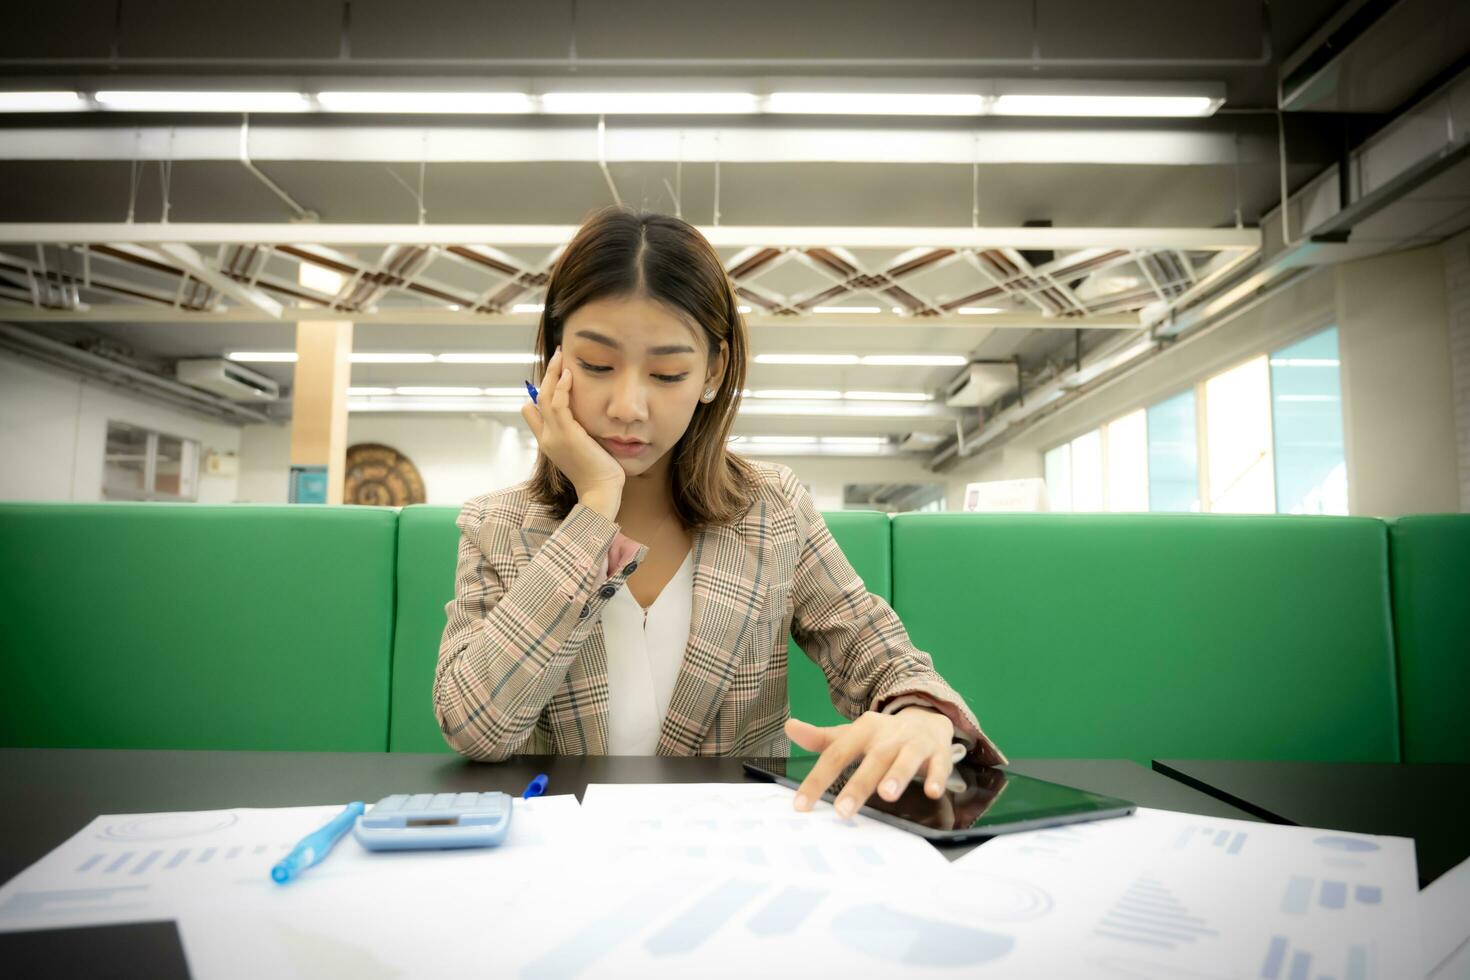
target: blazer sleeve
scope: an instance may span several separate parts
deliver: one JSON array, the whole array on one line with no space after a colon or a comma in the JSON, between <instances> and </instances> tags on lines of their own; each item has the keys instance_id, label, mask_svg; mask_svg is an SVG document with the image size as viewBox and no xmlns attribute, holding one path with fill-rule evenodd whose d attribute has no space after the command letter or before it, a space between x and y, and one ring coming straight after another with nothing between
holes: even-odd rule
<instances>
[{"instance_id":1,"label":"blazer sleeve","mask_svg":"<svg viewBox=\"0 0 1470 980\"><path fill-rule=\"evenodd\" d=\"M880 711L895 698L915 695L947 716L973 756L984 764L997 765L1009 761L983 732L966 702L935 671L931 657L914 646L891 605L869 592L838 546L805 488L788 468L783 473L783 486L794 505L794 515L802 545L792 587L793 608L791 630L794 640L825 673L834 706L851 720L868 710Z\"/></svg>"},{"instance_id":2,"label":"blazer sleeve","mask_svg":"<svg viewBox=\"0 0 1470 980\"><path fill-rule=\"evenodd\" d=\"M541 713L561 685L581 643L599 617L600 608L627 577L627 568L619 567L608 577L608 563L618 542L617 556L642 559L648 548L639 544L631 554L617 524L579 502L518 573L511 559L522 526L512 513L471 501L455 521L462 532L458 552L454 598L446 605L446 618L433 687L433 709L446 742L459 753L477 761L502 761L518 749L532 734Z\"/></svg>"}]
</instances>

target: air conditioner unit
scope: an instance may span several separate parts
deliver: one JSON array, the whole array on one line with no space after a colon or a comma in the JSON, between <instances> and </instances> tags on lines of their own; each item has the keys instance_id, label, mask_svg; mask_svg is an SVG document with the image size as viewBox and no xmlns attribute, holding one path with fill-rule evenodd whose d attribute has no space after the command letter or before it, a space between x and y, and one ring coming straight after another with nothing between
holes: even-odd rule
<instances>
[{"instance_id":1,"label":"air conditioner unit","mask_svg":"<svg viewBox=\"0 0 1470 980\"><path fill-rule=\"evenodd\" d=\"M279 386L277 382L236 362L221 358L181 359L176 364L178 381L236 401L266 402L279 400Z\"/></svg>"},{"instance_id":2,"label":"air conditioner unit","mask_svg":"<svg viewBox=\"0 0 1470 980\"><path fill-rule=\"evenodd\" d=\"M1015 388L1017 379L1017 367L1013 361L971 363L967 369L950 382L945 391L945 405L952 407L975 407L988 404L1001 395Z\"/></svg>"},{"instance_id":3,"label":"air conditioner unit","mask_svg":"<svg viewBox=\"0 0 1470 980\"><path fill-rule=\"evenodd\" d=\"M898 449L905 452L928 452L938 447L944 440L945 436L939 433L924 431L915 431L907 434L898 442Z\"/></svg>"}]
</instances>

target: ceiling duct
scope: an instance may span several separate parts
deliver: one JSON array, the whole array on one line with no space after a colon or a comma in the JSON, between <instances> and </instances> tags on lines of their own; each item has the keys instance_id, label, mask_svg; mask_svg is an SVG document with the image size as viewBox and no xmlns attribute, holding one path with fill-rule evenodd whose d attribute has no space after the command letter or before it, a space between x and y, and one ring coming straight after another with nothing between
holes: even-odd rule
<instances>
[{"instance_id":1,"label":"ceiling duct","mask_svg":"<svg viewBox=\"0 0 1470 980\"><path fill-rule=\"evenodd\" d=\"M967 369L950 382L944 392L946 405L950 407L977 407L991 403L1001 395L1017 388L1019 369L1015 361L972 362Z\"/></svg>"}]
</instances>

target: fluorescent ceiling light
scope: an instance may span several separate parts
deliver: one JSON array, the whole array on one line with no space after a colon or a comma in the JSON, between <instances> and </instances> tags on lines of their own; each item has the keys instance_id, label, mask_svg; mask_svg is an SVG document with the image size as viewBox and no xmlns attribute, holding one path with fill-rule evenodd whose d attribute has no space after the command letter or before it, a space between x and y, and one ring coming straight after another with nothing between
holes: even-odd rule
<instances>
[{"instance_id":1,"label":"fluorescent ceiling light","mask_svg":"<svg viewBox=\"0 0 1470 980\"><path fill-rule=\"evenodd\" d=\"M926 392L910 391L847 391L842 393L843 399L882 401L932 401L931 395Z\"/></svg>"},{"instance_id":2,"label":"fluorescent ceiling light","mask_svg":"<svg viewBox=\"0 0 1470 980\"><path fill-rule=\"evenodd\" d=\"M534 102L528 94L516 92L325 91L316 94L316 99L322 109L329 112L360 113L464 114L528 114L535 111Z\"/></svg>"},{"instance_id":3,"label":"fluorescent ceiling light","mask_svg":"<svg viewBox=\"0 0 1470 980\"><path fill-rule=\"evenodd\" d=\"M293 352L229 352L225 355L227 359L242 362L273 363L273 362L292 363L297 360L297 354Z\"/></svg>"},{"instance_id":4,"label":"fluorescent ceiling light","mask_svg":"<svg viewBox=\"0 0 1470 980\"><path fill-rule=\"evenodd\" d=\"M437 355L435 359L442 363L481 364L516 364L535 363L537 359L536 355L531 353L509 352L467 352L463 353L444 353Z\"/></svg>"},{"instance_id":5,"label":"fluorescent ceiling light","mask_svg":"<svg viewBox=\"0 0 1470 980\"><path fill-rule=\"evenodd\" d=\"M960 355L917 355L896 354L892 355L863 355L860 362L865 365L904 366L962 366L969 363L968 358Z\"/></svg>"},{"instance_id":6,"label":"fluorescent ceiling light","mask_svg":"<svg viewBox=\"0 0 1470 980\"><path fill-rule=\"evenodd\" d=\"M35 112L74 111L88 108L88 103L82 96L73 91L11 91L0 93L0 113L9 112Z\"/></svg>"},{"instance_id":7,"label":"fluorescent ceiling light","mask_svg":"<svg viewBox=\"0 0 1470 980\"><path fill-rule=\"evenodd\" d=\"M815 444L818 440L817 436L773 435L756 435L748 437L750 443L769 444Z\"/></svg>"},{"instance_id":8,"label":"fluorescent ceiling light","mask_svg":"<svg viewBox=\"0 0 1470 980\"><path fill-rule=\"evenodd\" d=\"M512 308L512 313L541 313L544 309L544 304L514 304Z\"/></svg>"},{"instance_id":9,"label":"fluorescent ceiling light","mask_svg":"<svg viewBox=\"0 0 1470 980\"><path fill-rule=\"evenodd\" d=\"M816 306L811 311L820 314L875 314L881 312L881 308L876 306Z\"/></svg>"},{"instance_id":10,"label":"fluorescent ceiling light","mask_svg":"<svg viewBox=\"0 0 1470 980\"><path fill-rule=\"evenodd\" d=\"M744 314L749 314L752 308L747 305L741 305L737 307L737 312Z\"/></svg>"},{"instance_id":11,"label":"fluorescent ceiling light","mask_svg":"<svg viewBox=\"0 0 1470 980\"><path fill-rule=\"evenodd\" d=\"M998 95L991 107L991 114L1009 116L1137 117L1197 117L1211 115L1221 101L1204 96L1041 94L1017 94Z\"/></svg>"},{"instance_id":12,"label":"fluorescent ceiling light","mask_svg":"<svg viewBox=\"0 0 1470 980\"><path fill-rule=\"evenodd\" d=\"M1339 359L1291 358L1272 358L1269 362L1270 366L1293 367L1306 367L1323 368L1330 367L1334 368L1339 367L1340 363Z\"/></svg>"},{"instance_id":13,"label":"fluorescent ceiling light","mask_svg":"<svg viewBox=\"0 0 1470 980\"><path fill-rule=\"evenodd\" d=\"M771 113L814 114L961 116L985 114L987 99L980 94L823 92L774 92L766 98L766 110Z\"/></svg>"},{"instance_id":14,"label":"fluorescent ceiling light","mask_svg":"<svg viewBox=\"0 0 1470 980\"><path fill-rule=\"evenodd\" d=\"M755 94L744 92L552 92L541 95L541 104L544 112L552 114L684 114L697 115L720 114L748 114L758 112L759 102Z\"/></svg>"},{"instance_id":15,"label":"fluorescent ceiling light","mask_svg":"<svg viewBox=\"0 0 1470 980\"><path fill-rule=\"evenodd\" d=\"M760 398L815 399L829 399L833 400L841 398L841 392L834 390L767 389L758 389L751 392L751 397Z\"/></svg>"},{"instance_id":16,"label":"fluorescent ceiling light","mask_svg":"<svg viewBox=\"0 0 1470 980\"><path fill-rule=\"evenodd\" d=\"M300 92L264 91L98 91L95 98L104 109L119 111L178 112L259 112L266 113L305 112L311 109L310 101Z\"/></svg>"},{"instance_id":17,"label":"fluorescent ceiling light","mask_svg":"<svg viewBox=\"0 0 1470 980\"><path fill-rule=\"evenodd\" d=\"M959 307L956 312L960 315L984 315L997 314L1006 312L1004 308L990 307Z\"/></svg>"},{"instance_id":18,"label":"fluorescent ceiling light","mask_svg":"<svg viewBox=\"0 0 1470 980\"><path fill-rule=\"evenodd\" d=\"M391 388L373 387L348 387L347 393L349 397L382 396L385 395L392 395L396 389Z\"/></svg>"},{"instance_id":19,"label":"fluorescent ceiling light","mask_svg":"<svg viewBox=\"0 0 1470 980\"><path fill-rule=\"evenodd\" d=\"M484 389L484 395L491 397L506 397L519 398L523 399L528 397L528 393L523 386L521 387L488 387Z\"/></svg>"},{"instance_id":20,"label":"fluorescent ceiling light","mask_svg":"<svg viewBox=\"0 0 1470 980\"><path fill-rule=\"evenodd\" d=\"M431 396L478 397L483 393L480 387L424 386L399 386L394 389L394 393L398 395Z\"/></svg>"},{"instance_id":21,"label":"fluorescent ceiling light","mask_svg":"<svg viewBox=\"0 0 1470 980\"><path fill-rule=\"evenodd\" d=\"M334 270L309 261L302 261L298 268L298 282L302 286L327 295L335 297L340 291L347 279L344 275Z\"/></svg>"},{"instance_id":22,"label":"fluorescent ceiling light","mask_svg":"<svg viewBox=\"0 0 1470 980\"><path fill-rule=\"evenodd\" d=\"M855 365L859 363L859 357L855 355L837 354L759 354L754 357L755 363L770 364L801 365Z\"/></svg>"},{"instance_id":23,"label":"fluorescent ceiling light","mask_svg":"<svg viewBox=\"0 0 1470 980\"><path fill-rule=\"evenodd\" d=\"M824 436L819 439L823 444L834 445L886 445L889 441L888 437L878 436Z\"/></svg>"},{"instance_id":24,"label":"fluorescent ceiling light","mask_svg":"<svg viewBox=\"0 0 1470 980\"><path fill-rule=\"evenodd\" d=\"M359 353L355 352L350 354L350 362L355 363L432 363L435 359L434 354L420 353Z\"/></svg>"}]
</instances>

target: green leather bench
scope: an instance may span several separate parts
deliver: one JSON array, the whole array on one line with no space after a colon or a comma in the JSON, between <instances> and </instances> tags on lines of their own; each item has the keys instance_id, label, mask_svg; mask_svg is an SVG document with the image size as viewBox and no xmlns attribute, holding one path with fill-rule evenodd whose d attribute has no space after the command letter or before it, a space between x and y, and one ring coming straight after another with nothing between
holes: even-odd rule
<instances>
[{"instance_id":1,"label":"green leather bench","mask_svg":"<svg viewBox=\"0 0 1470 980\"><path fill-rule=\"evenodd\" d=\"M1393 607L1403 715L1403 762L1470 762L1470 716L1465 703L1470 690L1470 515L1425 515L1404 517L1389 522Z\"/></svg>"},{"instance_id":2,"label":"green leather bench","mask_svg":"<svg viewBox=\"0 0 1470 980\"><path fill-rule=\"evenodd\" d=\"M988 732L1014 757L1195 757L1470 762L1470 718L1459 703L1470 682L1470 515L1396 519L1182 515L1005 515L824 513L836 539L872 591L893 603L917 644L974 706ZM2 503L0 512L0 746L447 751L430 709L430 691L457 548L456 507L362 508L224 505ZM838 722L820 670L790 645L790 697L794 714L820 724Z\"/></svg>"},{"instance_id":3,"label":"green leather bench","mask_svg":"<svg viewBox=\"0 0 1470 980\"><path fill-rule=\"evenodd\" d=\"M445 621L444 607L452 597L459 530L454 523L459 507L409 506L400 512L398 539L398 586L390 743L391 751L428 752L451 751L443 740L430 707L433 677ZM845 511L823 514L834 537L872 593L891 599L889 517L879 512ZM793 714L815 724L836 724L844 721L831 704L822 671L792 641L790 645L788 690Z\"/></svg>"},{"instance_id":4,"label":"green leather bench","mask_svg":"<svg viewBox=\"0 0 1470 980\"><path fill-rule=\"evenodd\" d=\"M0 503L0 746L383 751L386 747L394 587L393 560L398 514L391 508L124 503L80 504Z\"/></svg>"},{"instance_id":5,"label":"green leather bench","mask_svg":"<svg viewBox=\"0 0 1470 980\"><path fill-rule=\"evenodd\" d=\"M1398 761L1399 727L1388 582L1387 528L1375 519L1275 516L1029 514L904 514L892 518L894 605L914 639L977 712L985 729L1011 757L1071 757Z\"/></svg>"}]
</instances>

